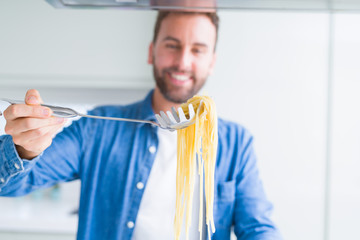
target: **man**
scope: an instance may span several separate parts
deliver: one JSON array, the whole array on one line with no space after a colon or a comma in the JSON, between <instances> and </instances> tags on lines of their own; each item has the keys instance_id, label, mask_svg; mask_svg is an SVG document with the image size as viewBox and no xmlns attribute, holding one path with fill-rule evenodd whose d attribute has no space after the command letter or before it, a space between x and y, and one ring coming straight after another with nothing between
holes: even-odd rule
<instances>
[{"instance_id":1,"label":"man","mask_svg":"<svg viewBox=\"0 0 360 240\"><path fill-rule=\"evenodd\" d=\"M4 130L8 133L0 138L0 148L2 153L0 157L0 196L16 196L26 194L40 187L47 187L61 181L81 180L81 193L79 213L78 239L174 239L173 222L175 207L176 134L145 124L99 120L82 118L52 138L56 132L64 123L64 119L52 117L50 109L38 105L42 102L39 93L35 90L29 90L25 98L26 104L10 106L4 113L7 123ZM90 114L116 117L155 120L154 114L162 110L168 110L173 106L177 107L199 91L212 71L216 60L215 48L218 28L218 17L215 13L159 12L153 40L149 47L148 62L153 65L156 86L143 101L125 106L104 106L93 109ZM241 126L219 119L219 142L215 176L215 193L214 218L216 230L211 239L230 240L230 230L233 225L237 239L280 239L279 233L269 218L271 205L266 199L259 177L250 134ZM193 220L189 235L191 239L199 239L197 228L197 220ZM199 207L195 204L194 218Z\"/></svg>"}]
</instances>

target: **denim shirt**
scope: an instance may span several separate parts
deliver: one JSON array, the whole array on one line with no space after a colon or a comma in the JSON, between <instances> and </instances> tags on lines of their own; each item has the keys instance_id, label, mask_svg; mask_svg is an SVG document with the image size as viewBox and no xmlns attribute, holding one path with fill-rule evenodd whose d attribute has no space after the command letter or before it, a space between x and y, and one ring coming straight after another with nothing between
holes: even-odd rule
<instances>
[{"instance_id":1,"label":"denim shirt","mask_svg":"<svg viewBox=\"0 0 360 240\"><path fill-rule=\"evenodd\" d=\"M124 240L131 239L144 188L139 189L135 186L140 182L146 186L150 171L155 158L158 144L157 127L147 124L81 118L66 128L54 138L51 146L31 161L19 158L11 136L7 135L0 136L0 196L21 196L39 188L51 186L58 182L71 181L77 179L81 179L81 193L79 209L79 219L77 239L103 239L112 240L119 239ZM253 146L253 138L244 128L236 124L219 119L218 126L219 141L215 173L214 202L214 219L216 230L211 239L229 240L232 226L238 239L260 239L265 240L272 239L281 239L279 232L269 217L272 207L266 198L259 176ZM144 100L130 105L122 106L103 106L95 108L89 114L97 115L150 120L155 120L152 108L152 100L153 90Z\"/></svg>"}]
</instances>

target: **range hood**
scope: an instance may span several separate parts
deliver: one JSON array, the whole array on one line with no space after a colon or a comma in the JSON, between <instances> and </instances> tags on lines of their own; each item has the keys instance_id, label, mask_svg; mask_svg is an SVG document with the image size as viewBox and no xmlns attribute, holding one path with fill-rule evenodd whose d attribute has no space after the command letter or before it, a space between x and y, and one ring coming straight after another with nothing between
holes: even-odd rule
<instances>
[{"instance_id":1,"label":"range hood","mask_svg":"<svg viewBox=\"0 0 360 240\"><path fill-rule=\"evenodd\" d=\"M56 8L93 9L109 8L114 9L118 8L121 9L173 9L202 10L224 9L231 10L289 10L312 11L360 11L360 0L45 0L50 4Z\"/></svg>"}]
</instances>

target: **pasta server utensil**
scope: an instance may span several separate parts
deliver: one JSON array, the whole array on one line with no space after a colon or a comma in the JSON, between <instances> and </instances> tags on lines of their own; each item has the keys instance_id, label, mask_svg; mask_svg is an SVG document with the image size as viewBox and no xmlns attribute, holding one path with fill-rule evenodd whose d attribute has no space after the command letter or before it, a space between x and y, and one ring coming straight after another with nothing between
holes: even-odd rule
<instances>
[{"instance_id":1,"label":"pasta server utensil","mask_svg":"<svg viewBox=\"0 0 360 240\"><path fill-rule=\"evenodd\" d=\"M53 111L52 116L64 118L83 117L108 120L123 121L139 123L146 123L154 125L166 130L173 131L185 128L195 123L195 112L191 103L188 107L189 109L189 118L186 117L181 107L179 107L177 112L174 107L171 108L172 112L168 111L166 115L163 111L160 111L160 115L156 114L155 116L158 122L147 120L134 119L126 118L110 117L90 115L80 113L71 108L51 105L45 104L41 104L41 106L48 107ZM11 104L25 104L24 101L13 100L4 98L1 98L0 100L7 102ZM1 117L1 111L0 114Z\"/></svg>"},{"instance_id":2,"label":"pasta server utensil","mask_svg":"<svg viewBox=\"0 0 360 240\"><path fill-rule=\"evenodd\" d=\"M171 109L171 111L167 111L166 113L160 110L160 114L156 114L155 116L161 127L166 129L169 128L177 130L185 128L195 123L195 113L194 108L192 104L188 104L188 115L189 117L187 118L182 108L180 106L177 111L173 106ZM201 108L203 102L201 101L198 108Z\"/></svg>"}]
</instances>

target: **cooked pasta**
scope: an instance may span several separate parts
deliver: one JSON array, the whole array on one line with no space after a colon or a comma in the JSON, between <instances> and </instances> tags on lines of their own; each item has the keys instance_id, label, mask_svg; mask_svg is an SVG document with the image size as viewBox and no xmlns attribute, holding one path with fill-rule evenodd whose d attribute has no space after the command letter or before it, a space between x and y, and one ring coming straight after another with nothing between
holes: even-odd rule
<instances>
[{"instance_id":1,"label":"cooked pasta","mask_svg":"<svg viewBox=\"0 0 360 240\"><path fill-rule=\"evenodd\" d=\"M214 174L218 140L217 116L214 102L209 96L195 96L181 106L185 113L188 114L188 104L190 103L194 106L196 123L184 129L177 130L177 162L176 185L176 210L174 223L175 235L175 239L179 240L183 222L185 217L185 235L188 240L188 233L191 223L193 197L193 193L195 178L199 176L200 187L199 200L200 198L199 219L199 225L200 239L202 239L203 209L203 195L205 191L206 215L206 221L209 239L210 239L210 231L215 232L213 217L214 187ZM195 173L198 165L198 175ZM202 100L203 104L199 105Z\"/></svg>"}]
</instances>

